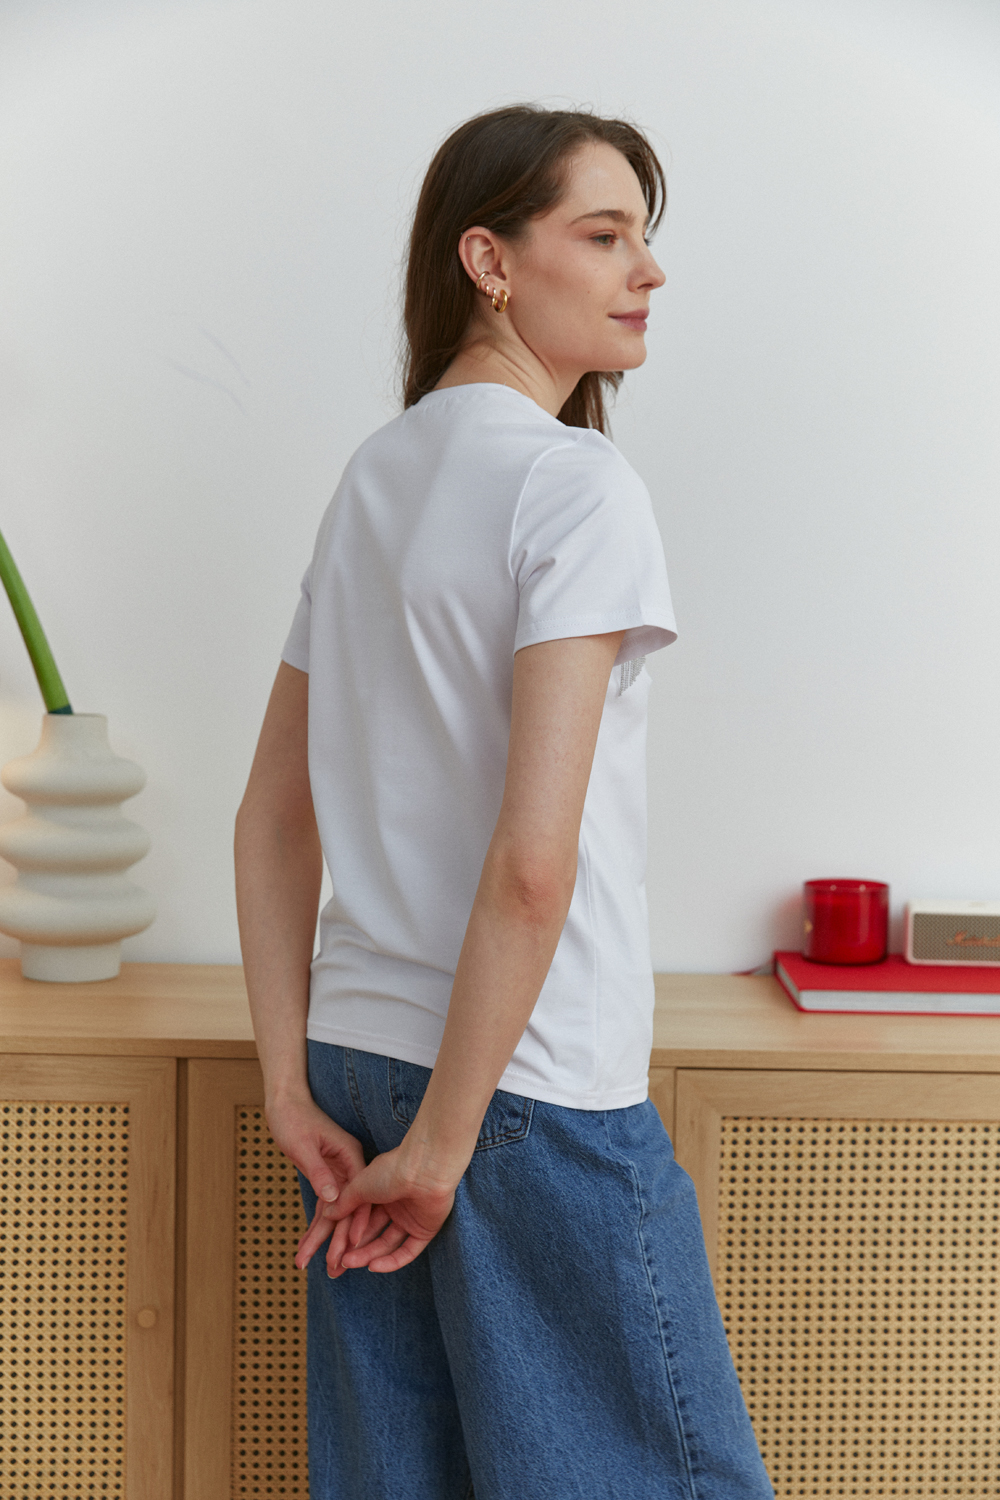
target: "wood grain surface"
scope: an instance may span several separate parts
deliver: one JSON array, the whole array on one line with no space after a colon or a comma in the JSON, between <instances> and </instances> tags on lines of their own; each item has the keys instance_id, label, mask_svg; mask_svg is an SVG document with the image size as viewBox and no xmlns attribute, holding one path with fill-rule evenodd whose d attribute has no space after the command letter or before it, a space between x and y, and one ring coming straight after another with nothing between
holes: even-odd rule
<instances>
[{"instance_id":1,"label":"wood grain surface","mask_svg":"<svg viewBox=\"0 0 1000 1500\"><path fill-rule=\"evenodd\" d=\"M711 974L658 974L651 1068L784 1068L861 1071L1000 1072L1000 1017L877 1016L804 1014L795 1009L775 979ZM87 984L49 984L22 979L17 960L0 960L0 1052L239 1058L256 1057L242 971L239 965L124 964L118 979Z\"/></svg>"}]
</instances>

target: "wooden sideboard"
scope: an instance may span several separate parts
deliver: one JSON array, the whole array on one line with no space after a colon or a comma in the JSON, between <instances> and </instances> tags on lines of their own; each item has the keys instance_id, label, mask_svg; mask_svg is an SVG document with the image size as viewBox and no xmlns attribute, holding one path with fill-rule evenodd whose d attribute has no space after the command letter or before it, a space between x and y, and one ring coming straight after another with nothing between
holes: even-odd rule
<instances>
[{"instance_id":1,"label":"wooden sideboard","mask_svg":"<svg viewBox=\"0 0 1000 1500\"><path fill-rule=\"evenodd\" d=\"M126 1500L220 1500L248 1496L307 1497L304 1419L304 1281L290 1261L302 1220L295 1174L269 1141L241 971L229 966L125 965L119 980L76 986L34 984L0 961L0 1498L96 1493ZM722 1313L763 1452L781 1500L841 1495L994 1497L1000 1490L1000 1336L997 1301L1000 1248L1000 1019L802 1016L768 978L660 975L649 1090L697 1187Z\"/></svg>"}]
</instances>

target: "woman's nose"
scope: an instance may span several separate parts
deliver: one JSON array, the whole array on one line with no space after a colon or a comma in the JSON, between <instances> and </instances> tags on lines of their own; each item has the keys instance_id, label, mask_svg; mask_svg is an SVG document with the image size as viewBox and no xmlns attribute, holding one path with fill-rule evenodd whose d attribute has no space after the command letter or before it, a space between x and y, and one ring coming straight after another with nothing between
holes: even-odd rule
<instances>
[{"instance_id":1,"label":"woman's nose","mask_svg":"<svg viewBox=\"0 0 1000 1500\"><path fill-rule=\"evenodd\" d=\"M638 266L633 284L637 287L657 288L663 285L666 279L664 273L651 254L648 254Z\"/></svg>"}]
</instances>

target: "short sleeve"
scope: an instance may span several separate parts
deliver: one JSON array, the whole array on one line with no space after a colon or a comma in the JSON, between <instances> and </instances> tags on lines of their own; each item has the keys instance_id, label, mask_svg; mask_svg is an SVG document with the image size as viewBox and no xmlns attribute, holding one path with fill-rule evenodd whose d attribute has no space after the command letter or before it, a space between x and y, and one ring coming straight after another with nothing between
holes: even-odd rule
<instances>
[{"instance_id":1,"label":"short sleeve","mask_svg":"<svg viewBox=\"0 0 1000 1500\"><path fill-rule=\"evenodd\" d=\"M281 654L281 659L303 672L309 672L309 655L311 600L311 567L303 577L300 596L289 633Z\"/></svg>"},{"instance_id":2,"label":"short sleeve","mask_svg":"<svg viewBox=\"0 0 1000 1500\"><path fill-rule=\"evenodd\" d=\"M511 566L520 593L514 650L550 639L626 630L616 664L651 654L677 639L662 543L646 487L614 446L600 434L587 431L574 441L549 450L536 461L525 483L513 528Z\"/></svg>"}]
</instances>

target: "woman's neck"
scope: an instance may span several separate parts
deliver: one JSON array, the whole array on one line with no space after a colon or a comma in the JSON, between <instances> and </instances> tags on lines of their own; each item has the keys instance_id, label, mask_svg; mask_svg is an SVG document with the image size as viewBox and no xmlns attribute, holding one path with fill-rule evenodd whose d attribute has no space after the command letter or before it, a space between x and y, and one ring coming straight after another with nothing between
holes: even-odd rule
<instances>
[{"instance_id":1,"label":"woman's neck","mask_svg":"<svg viewBox=\"0 0 1000 1500\"><path fill-rule=\"evenodd\" d=\"M505 385L527 396L551 415L557 416L579 380L549 370L530 350L500 348L484 339L465 345L454 358L434 389L443 389L455 386L480 383Z\"/></svg>"}]
</instances>

